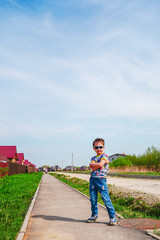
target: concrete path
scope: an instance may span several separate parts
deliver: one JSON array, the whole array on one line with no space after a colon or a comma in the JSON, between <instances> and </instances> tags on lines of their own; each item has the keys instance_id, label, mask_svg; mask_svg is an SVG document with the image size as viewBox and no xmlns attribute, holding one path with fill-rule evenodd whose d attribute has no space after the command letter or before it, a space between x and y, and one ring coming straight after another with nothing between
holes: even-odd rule
<instances>
[{"instance_id":1,"label":"concrete path","mask_svg":"<svg viewBox=\"0 0 160 240\"><path fill-rule=\"evenodd\" d=\"M120 227L121 226L108 226L106 223L109 221L108 214L105 209L99 206L99 217L97 223L86 223L86 219L91 216L90 206L90 202L87 198L65 185L61 182L52 176L47 174L43 176L40 188L32 213L30 220L28 225L27 232L23 240L48 240L52 239L61 240L88 240L92 239L105 240L103 239L112 240L153 240L152 236L147 236L145 232L133 229Z\"/></svg>"}]
</instances>

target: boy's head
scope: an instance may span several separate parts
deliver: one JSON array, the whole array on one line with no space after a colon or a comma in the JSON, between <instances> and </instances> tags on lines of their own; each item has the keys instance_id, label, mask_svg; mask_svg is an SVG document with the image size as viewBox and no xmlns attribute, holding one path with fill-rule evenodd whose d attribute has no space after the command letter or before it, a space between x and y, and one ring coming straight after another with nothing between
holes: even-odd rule
<instances>
[{"instance_id":1,"label":"boy's head","mask_svg":"<svg viewBox=\"0 0 160 240\"><path fill-rule=\"evenodd\" d=\"M96 138L93 142L93 148L97 154L98 155L104 154L103 153L105 146L104 147L105 143L104 139L100 138Z\"/></svg>"}]
</instances>

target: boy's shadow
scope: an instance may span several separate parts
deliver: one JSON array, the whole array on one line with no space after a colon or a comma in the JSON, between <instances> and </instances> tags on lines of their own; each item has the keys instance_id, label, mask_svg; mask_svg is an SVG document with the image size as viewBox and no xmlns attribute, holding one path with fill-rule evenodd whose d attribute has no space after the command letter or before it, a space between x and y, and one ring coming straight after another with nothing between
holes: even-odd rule
<instances>
[{"instance_id":1,"label":"boy's shadow","mask_svg":"<svg viewBox=\"0 0 160 240\"><path fill-rule=\"evenodd\" d=\"M46 220L53 221L63 221L72 222L87 223L87 220L81 220L65 217L56 216L42 215L33 215L32 218L42 218ZM97 222L95 223L106 224L106 222L105 222Z\"/></svg>"}]
</instances>

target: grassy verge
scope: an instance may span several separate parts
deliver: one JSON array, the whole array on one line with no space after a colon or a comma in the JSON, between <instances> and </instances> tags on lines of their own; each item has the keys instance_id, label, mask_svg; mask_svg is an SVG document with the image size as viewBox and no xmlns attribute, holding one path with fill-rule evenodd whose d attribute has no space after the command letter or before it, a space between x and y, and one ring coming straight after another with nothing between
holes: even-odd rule
<instances>
[{"instance_id":1,"label":"grassy verge","mask_svg":"<svg viewBox=\"0 0 160 240\"><path fill-rule=\"evenodd\" d=\"M120 197L119 193L117 196L112 190L113 186L108 185L108 188L111 199L117 213L121 215L126 218L150 218L159 219L160 221L160 203L157 203L152 206L149 206L145 200L132 197L128 195L127 197L123 197L123 193ZM89 197L89 182L86 181L75 177L71 178L62 174L50 174L54 176L63 182L67 184L85 194ZM104 205L100 195L98 197L98 202Z\"/></svg>"},{"instance_id":2,"label":"grassy verge","mask_svg":"<svg viewBox=\"0 0 160 240\"><path fill-rule=\"evenodd\" d=\"M16 237L20 229L29 206L36 190L40 181L42 174L43 173L32 173L28 174L19 174L7 177L6 175L5 180L0 179L0 239L3 240L14 240Z\"/></svg>"}]
</instances>

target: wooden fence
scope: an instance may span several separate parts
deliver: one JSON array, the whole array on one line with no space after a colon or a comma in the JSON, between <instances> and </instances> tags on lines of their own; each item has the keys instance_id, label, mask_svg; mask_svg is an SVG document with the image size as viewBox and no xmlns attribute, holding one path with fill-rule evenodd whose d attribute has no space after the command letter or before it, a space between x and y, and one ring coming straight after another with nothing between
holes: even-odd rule
<instances>
[{"instance_id":1,"label":"wooden fence","mask_svg":"<svg viewBox=\"0 0 160 240\"><path fill-rule=\"evenodd\" d=\"M9 176L17 174L26 173L28 172L27 168L28 167L20 164L9 162L8 164L9 168L8 175Z\"/></svg>"},{"instance_id":2,"label":"wooden fence","mask_svg":"<svg viewBox=\"0 0 160 240\"><path fill-rule=\"evenodd\" d=\"M34 172L35 170L33 166L25 166L20 164L9 162L1 162L0 160L0 168L4 168L8 167L8 172L4 174L1 173L0 175L1 175L0 177L2 177L6 174L8 174L8 176L15 175L15 174L30 173Z\"/></svg>"}]
</instances>

